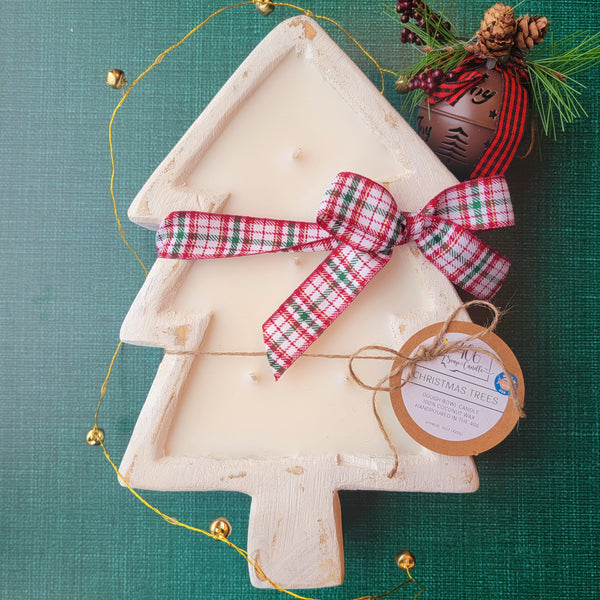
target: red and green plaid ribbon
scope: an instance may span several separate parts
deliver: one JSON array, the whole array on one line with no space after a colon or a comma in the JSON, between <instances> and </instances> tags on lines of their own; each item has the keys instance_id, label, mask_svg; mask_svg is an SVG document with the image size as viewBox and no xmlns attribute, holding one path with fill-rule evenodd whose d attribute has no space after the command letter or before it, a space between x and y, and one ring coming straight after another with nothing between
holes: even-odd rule
<instances>
[{"instance_id":1,"label":"red and green plaid ribbon","mask_svg":"<svg viewBox=\"0 0 600 600\"><path fill-rule=\"evenodd\" d=\"M402 213L391 194L381 185L355 173L340 173L325 194L318 211L316 223L301 222L198 212L173 212L163 221L157 233L158 256L162 258L195 259L218 258L282 251L330 251L329 255L281 305L262 326L269 361L276 380L332 323L388 261L395 246L413 241L428 260L453 282L479 298L488 299L500 288L511 262L469 232L513 225L514 219L507 185L503 177L482 178L461 183L440 193L418 213Z\"/></svg>"},{"instance_id":2,"label":"red and green plaid ribbon","mask_svg":"<svg viewBox=\"0 0 600 600\"><path fill-rule=\"evenodd\" d=\"M471 178L501 174L506 171L515 155L523 135L526 121L528 98L526 89L522 82L528 79L526 71L513 66L506 66L496 63L494 69L502 75L504 83L504 94L496 132L489 146L470 174ZM484 80L487 75L474 69L486 64L486 58L470 57L457 66L452 72L456 75L456 79L442 82L429 97L429 104L435 104L444 100L452 106L475 85Z\"/></svg>"}]
</instances>

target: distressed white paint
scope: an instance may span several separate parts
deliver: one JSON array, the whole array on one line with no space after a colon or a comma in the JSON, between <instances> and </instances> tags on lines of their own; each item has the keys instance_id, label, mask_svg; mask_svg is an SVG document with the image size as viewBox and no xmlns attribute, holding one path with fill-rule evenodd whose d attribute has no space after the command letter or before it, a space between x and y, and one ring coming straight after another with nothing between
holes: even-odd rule
<instances>
[{"instance_id":1,"label":"distressed white paint","mask_svg":"<svg viewBox=\"0 0 600 600\"><path fill-rule=\"evenodd\" d=\"M342 489L374 489L396 491L469 492L478 488L477 474L471 457L447 457L430 452L409 438L395 419L385 393L378 396L378 409L399 459L396 476L387 477L395 459L372 414L371 394L348 380L347 360L303 357L275 384L265 357L205 356L206 352L262 352L261 324L325 255L319 254L279 254L195 262L157 260L122 326L123 341L165 348L165 354L121 465L121 471L134 487L164 490L236 490L253 496L247 547L274 581L287 588L333 586L344 578L338 491ZM344 53L308 17L297 17L280 24L249 56L155 172L130 207L129 216L135 222L154 230L171 210L211 210L250 215L313 220L324 190L340 170L354 171L386 184L403 210L416 210L442 189L457 182ZM395 249L393 259L308 353L349 354L367 343L399 347L417 329L443 319L460 303L450 283L410 245ZM360 364L361 374L372 383L389 369L389 363L371 361ZM266 586L251 569L252 584Z\"/></svg>"}]
</instances>

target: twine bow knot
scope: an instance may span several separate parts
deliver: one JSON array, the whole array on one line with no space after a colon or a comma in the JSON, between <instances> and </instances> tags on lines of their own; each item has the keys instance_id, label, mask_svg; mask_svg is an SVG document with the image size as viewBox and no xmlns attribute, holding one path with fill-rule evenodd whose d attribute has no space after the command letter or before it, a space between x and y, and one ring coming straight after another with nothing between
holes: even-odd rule
<instances>
[{"instance_id":1,"label":"twine bow knot","mask_svg":"<svg viewBox=\"0 0 600 600\"><path fill-rule=\"evenodd\" d=\"M376 397L378 392L395 392L410 382L420 363L431 361L443 356L468 350L488 356L502 369L508 386L509 398L519 417L523 419L526 415L512 374L503 359L494 352L484 347L472 344L494 332L501 318L501 311L488 301L472 300L457 307L447 318L429 344L421 344L408 356L393 348L377 345L363 346L349 357L349 372L354 382L361 388L372 391L372 409L380 429L394 457L394 464L386 476L390 478L394 476L398 467L398 453L388 434L377 408ZM455 341L448 341L445 337L461 312L475 306L488 309L492 315L491 322L474 333ZM394 361L390 372L375 385L365 382L357 373L354 367L354 361L367 358L386 358ZM374 357L373 352L377 353Z\"/></svg>"},{"instance_id":2,"label":"twine bow knot","mask_svg":"<svg viewBox=\"0 0 600 600\"><path fill-rule=\"evenodd\" d=\"M351 355L349 361L349 371L354 382L360 387L375 392L383 391L392 392L402 387L411 381L419 364L432 361L438 358L467 350L489 356L502 370L506 378L506 384L508 388L508 394L520 418L526 416L510 371L506 363L494 352L483 347L474 345L473 342L484 339L489 334L494 333L502 315L501 311L490 302L478 300L472 300L457 307L447 318L429 344L421 344L408 356L403 355L400 351L385 346L375 345L364 346ZM491 313L492 318L489 324L475 332L456 341L447 341L446 337L453 323L457 322L457 318L461 312L475 306L487 309ZM374 351L383 359L385 354L389 359L394 360L394 365L390 372L380 381L375 385L371 385L363 380L357 373L354 367L354 361L372 357Z\"/></svg>"},{"instance_id":3,"label":"twine bow knot","mask_svg":"<svg viewBox=\"0 0 600 600\"><path fill-rule=\"evenodd\" d=\"M413 241L426 258L454 283L478 297L486 299L494 296L507 274L510 261L476 238L470 231L503 227L515 224L507 186L503 177L482 178L458 184L441 192L418 213L402 213L391 194L381 185L354 173L339 173L326 192L314 223L187 211L171 213L157 231L157 255L162 258L197 259L230 257L280 251L330 251L329 255L281 305L262 326L268 359L277 380L331 324L390 259L395 246Z\"/></svg>"}]
</instances>

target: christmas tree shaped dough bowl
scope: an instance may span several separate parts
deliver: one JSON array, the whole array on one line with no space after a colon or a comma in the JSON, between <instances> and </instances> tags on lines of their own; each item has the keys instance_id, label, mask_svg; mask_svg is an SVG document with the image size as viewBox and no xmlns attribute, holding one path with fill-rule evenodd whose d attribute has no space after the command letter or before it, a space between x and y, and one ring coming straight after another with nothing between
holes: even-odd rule
<instances>
[{"instance_id":1,"label":"christmas tree shaped dough bowl","mask_svg":"<svg viewBox=\"0 0 600 600\"><path fill-rule=\"evenodd\" d=\"M411 243L394 248L392 260L310 348L276 383L264 353L261 324L327 255L323 252L286 253L192 261L158 258L123 323L121 337L127 343L163 347L165 353L119 469L132 487L175 491L232 490L252 496L247 548L270 578L287 589L338 585L343 581L343 551L338 490L472 492L478 488L478 476L471 457L442 456L423 448L406 434L394 415L388 393L377 394L378 424L369 392L350 380L347 359L316 357L310 354L347 355L370 343L399 348L413 333L432 323L443 321L461 303L452 285ZM402 211L417 211L442 190L458 182L357 67L314 21L302 15L279 24L250 54L149 179L130 207L129 219L152 230L173 210L196 210L314 222L321 197L338 172L353 171L381 183L391 192ZM360 375L374 384L390 370L391 361L361 361ZM252 585L269 586L250 568ZM397 459L398 469L389 476Z\"/></svg>"}]
</instances>

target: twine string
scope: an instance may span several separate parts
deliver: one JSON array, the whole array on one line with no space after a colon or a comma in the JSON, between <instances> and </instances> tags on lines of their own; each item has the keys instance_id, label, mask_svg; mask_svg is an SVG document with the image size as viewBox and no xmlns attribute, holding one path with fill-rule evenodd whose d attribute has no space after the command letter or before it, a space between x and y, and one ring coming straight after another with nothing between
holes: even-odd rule
<instances>
[{"instance_id":1,"label":"twine string","mask_svg":"<svg viewBox=\"0 0 600 600\"><path fill-rule=\"evenodd\" d=\"M474 341L479 340L489 333L493 332L499 322L501 315L500 311L490 302L479 300L472 300L457 307L448 317L429 345L421 344L409 358L395 349L378 345L370 345L362 347L350 356L348 365L350 374L354 382L361 388L372 391L371 403L373 412L380 430L394 457L394 462L390 470L387 474L387 478L393 478L397 471L399 460L397 451L390 438L377 407L377 393L382 391L390 393L402 387L411 380L419 363L433 360L442 356L458 352L469 351L481 353L490 357L497 363L505 374L509 389L509 398L522 419L525 415L512 376L503 360L494 353L478 346L468 345ZM477 332L457 341L448 341L444 339L451 325L462 310L466 310L473 306L480 306L488 309L492 314L492 320L490 324ZM368 355L364 352L375 352L384 353L379 358L396 361L389 374L385 375L374 387L367 383L357 374L353 364L355 360L375 357ZM392 380L403 373L406 368L407 372L399 384L390 385Z\"/></svg>"},{"instance_id":2,"label":"twine string","mask_svg":"<svg viewBox=\"0 0 600 600\"><path fill-rule=\"evenodd\" d=\"M520 402L516 387L510 372L505 362L495 353L487 349L469 344L481 339L486 335L494 332L501 318L501 314L498 308L488 301L478 300L472 300L457 307L448 317L429 345L422 344L413 352L412 356L405 356L395 349L384 346L372 345L362 347L351 355L349 362L349 371L354 382L361 387L376 393L380 391L392 392L406 385L413 376L417 367L420 362L427 362L446 355L466 351L471 351L483 354L490 357L495 363L499 365L506 377L509 389L509 396L520 418L525 417L525 413ZM490 324L476 332L456 341L443 340L460 312L474 306L478 306L488 309L492 315L492 320ZM398 362L391 370L377 385L372 386L365 382L356 372L354 368L354 361L363 357L363 353L374 351L383 352ZM403 373L406 368L407 372L399 384L391 385L391 381Z\"/></svg>"},{"instance_id":3,"label":"twine string","mask_svg":"<svg viewBox=\"0 0 600 600\"><path fill-rule=\"evenodd\" d=\"M458 306L447 318L429 345L420 344L409 358L393 348L380 345L367 345L351 354L331 354L305 353L302 358L347 359L349 372L352 379L359 387L373 392L371 398L372 410L378 427L393 456L393 465L387 474L387 478L393 478L398 469L399 457L377 408L377 392L392 392L401 388L411 380L419 363L431 361L442 356L459 352L470 351L486 355L499 365L505 375L509 390L509 399L513 404L520 418L526 417L514 382L506 363L496 353L470 343L482 339L486 334L494 332L501 318L501 311L489 301L473 300ZM493 316L490 323L475 333L455 341L449 341L444 339L450 328L460 312L476 306L488 309ZM371 385L363 380L357 373L354 366L355 360L392 360L396 362L389 373L384 376L376 385ZM248 357L263 356L265 352L199 352L198 355L207 356L233 356ZM406 371L399 385L390 382Z\"/></svg>"}]
</instances>

